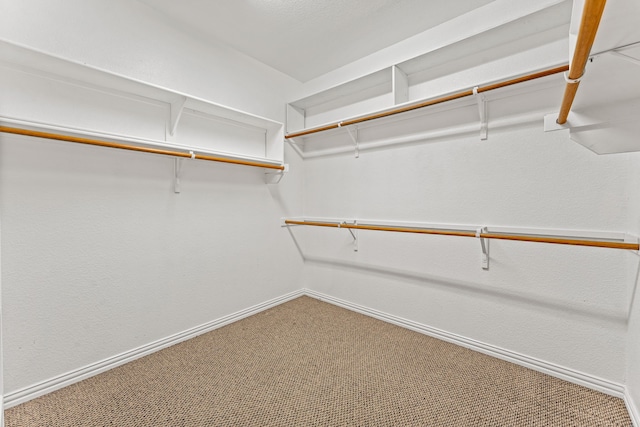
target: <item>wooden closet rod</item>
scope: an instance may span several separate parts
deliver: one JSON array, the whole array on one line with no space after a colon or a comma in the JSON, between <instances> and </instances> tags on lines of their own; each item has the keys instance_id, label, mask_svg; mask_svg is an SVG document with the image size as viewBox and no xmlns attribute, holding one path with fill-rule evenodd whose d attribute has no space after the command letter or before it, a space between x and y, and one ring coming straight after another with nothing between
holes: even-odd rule
<instances>
[{"instance_id":1,"label":"wooden closet rod","mask_svg":"<svg viewBox=\"0 0 640 427\"><path fill-rule=\"evenodd\" d=\"M406 112L473 95L473 89L469 89L463 91L437 98L427 100L389 110L331 124L292 133L285 135L285 138L294 138L351 125ZM478 93L484 92L516 84L568 71L570 66L564 65L508 80L496 83L478 87Z\"/></svg>"},{"instance_id":2,"label":"wooden closet rod","mask_svg":"<svg viewBox=\"0 0 640 427\"><path fill-rule=\"evenodd\" d=\"M285 224L290 225L302 225L339 228L368 230L440 235L495 239L544 243L610 248L619 249L640 250L640 244L634 243L616 241L563 238L548 236L540 236L494 233L481 233L477 236L475 232L454 230L402 227L369 225L362 225L342 223L289 220L285 220Z\"/></svg>"},{"instance_id":3,"label":"wooden closet rod","mask_svg":"<svg viewBox=\"0 0 640 427\"><path fill-rule=\"evenodd\" d=\"M598 28L606 2L606 0L586 0L584 6L573 56L567 78L567 82L561 105L557 123L562 124L566 123L570 110L578 89L581 77L583 76L585 68Z\"/></svg>"},{"instance_id":4,"label":"wooden closet rod","mask_svg":"<svg viewBox=\"0 0 640 427\"><path fill-rule=\"evenodd\" d=\"M0 132L15 134L62 141L104 147L121 149L140 152L164 155L175 157L189 158L249 166L274 169L283 170L286 168L282 165L277 165L253 161L228 158L210 155L193 153L193 157L190 152L185 152L154 148L145 147L104 141L86 138L30 130L10 127L0 126Z\"/></svg>"}]
</instances>

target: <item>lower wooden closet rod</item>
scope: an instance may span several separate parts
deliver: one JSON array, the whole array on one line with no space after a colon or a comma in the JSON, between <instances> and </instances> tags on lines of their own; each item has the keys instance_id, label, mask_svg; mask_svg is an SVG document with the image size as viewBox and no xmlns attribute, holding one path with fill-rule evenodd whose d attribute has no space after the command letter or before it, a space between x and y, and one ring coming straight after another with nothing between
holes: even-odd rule
<instances>
[{"instance_id":1,"label":"lower wooden closet rod","mask_svg":"<svg viewBox=\"0 0 640 427\"><path fill-rule=\"evenodd\" d=\"M235 159L209 155L187 152L176 151L164 149L152 148L126 144L110 142L86 138L30 130L10 127L0 126L0 132L62 141L97 146L127 150L155 154L166 155L174 157L189 158L249 166L274 169L283 170L286 168L282 165L276 165L254 161Z\"/></svg>"},{"instance_id":2,"label":"lower wooden closet rod","mask_svg":"<svg viewBox=\"0 0 640 427\"><path fill-rule=\"evenodd\" d=\"M634 243L616 241L563 238L548 236L539 236L498 233L477 233L470 231L466 231L437 229L368 225L363 225L343 223L290 220L283 221L288 225L302 225L339 228L384 231L411 233L454 236L508 240L558 244L595 247L634 250L640 250L640 244Z\"/></svg>"}]
</instances>

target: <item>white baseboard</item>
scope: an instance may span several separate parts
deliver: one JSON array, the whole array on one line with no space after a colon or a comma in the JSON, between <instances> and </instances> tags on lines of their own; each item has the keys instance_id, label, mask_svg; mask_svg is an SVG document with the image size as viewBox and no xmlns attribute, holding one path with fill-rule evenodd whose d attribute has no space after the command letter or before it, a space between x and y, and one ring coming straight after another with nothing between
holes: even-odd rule
<instances>
[{"instance_id":1,"label":"white baseboard","mask_svg":"<svg viewBox=\"0 0 640 427\"><path fill-rule=\"evenodd\" d=\"M4 395L4 409L9 408L54 391L165 348L221 327L304 295L323 301L393 324L449 342L577 384L617 397L623 398L628 409L635 427L640 427L640 419L638 409L623 385L609 381L548 362L431 327L340 299L308 289L301 289L248 308L177 334L168 337L53 378Z\"/></svg>"},{"instance_id":2,"label":"white baseboard","mask_svg":"<svg viewBox=\"0 0 640 427\"><path fill-rule=\"evenodd\" d=\"M190 329L98 362L24 388L4 395L4 408L6 409L28 401L111 369L152 353L245 318L303 295L304 290L298 290L270 300Z\"/></svg>"},{"instance_id":3,"label":"white baseboard","mask_svg":"<svg viewBox=\"0 0 640 427\"><path fill-rule=\"evenodd\" d=\"M356 304L308 289L304 289L304 294L311 297L402 327L455 344L507 361L583 386L617 397L627 400L625 396L625 386L548 362L461 336L422 324Z\"/></svg>"},{"instance_id":4,"label":"white baseboard","mask_svg":"<svg viewBox=\"0 0 640 427\"><path fill-rule=\"evenodd\" d=\"M625 392L624 400L632 421L633 427L640 427L640 412L634 402L629 393L627 388Z\"/></svg>"}]
</instances>

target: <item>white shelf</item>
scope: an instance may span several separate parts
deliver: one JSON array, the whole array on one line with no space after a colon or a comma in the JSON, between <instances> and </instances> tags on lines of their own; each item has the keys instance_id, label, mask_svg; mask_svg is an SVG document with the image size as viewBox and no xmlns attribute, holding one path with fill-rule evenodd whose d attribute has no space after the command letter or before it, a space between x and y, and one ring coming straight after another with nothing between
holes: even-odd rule
<instances>
[{"instance_id":1,"label":"white shelf","mask_svg":"<svg viewBox=\"0 0 640 427\"><path fill-rule=\"evenodd\" d=\"M636 119L640 110L640 81L637 77L640 65L640 30L630 11L637 9L630 0L625 0L607 6L583 81L566 125L556 125L557 112L565 84L561 74L482 93L485 103L471 96L422 109L354 124L358 131L357 141L342 128L351 121L420 102L565 64L569 61L568 52L571 2L560 2L510 20L493 20L483 11L460 32L434 31L435 37L429 49L403 52L393 64L378 62L385 68L364 76L357 76L341 82L332 75L333 85L313 93L300 92L301 98L288 103L287 134L304 134L294 137L293 146L304 158L353 152L357 155L363 150L453 135L469 134L476 124L489 129L488 134L501 123L531 122L533 113L541 123L546 114L545 131L568 130L571 139L598 154L640 152L640 123ZM325 126L329 131L304 133ZM480 139L488 138L483 130Z\"/></svg>"},{"instance_id":2,"label":"white shelf","mask_svg":"<svg viewBox=\"0 0 640 427\"><path fill-rule=\"evenodd\" d=\"M49 127L53 126L71 131L79 130L86 135L106 135L119 140L171 147L179 147L207 153L222 154L231 158L283 163L283 124L279 122L166 88L129 78L4 41L0 41L0 90L3 94L0 110L0 118Z\"/></svg>"},{"instance_id":3,"label":"white shelf","mask_svg":"<svg viewBox=\"0 0 640 427\"><path fill-rule=\"evenodd\" d=\"M287 133L293 133L388 110L395 107L441 96L493 81L497 81L566 63L566 46L571 8L570 2L563 2L516 19L489 25L466 38L454 39L453 43L440 45L432 50L402 60L370 74L351 79L292 101L288 104ZM311 139L324 138L314 135Z\"/></svg>"}]
</instances>

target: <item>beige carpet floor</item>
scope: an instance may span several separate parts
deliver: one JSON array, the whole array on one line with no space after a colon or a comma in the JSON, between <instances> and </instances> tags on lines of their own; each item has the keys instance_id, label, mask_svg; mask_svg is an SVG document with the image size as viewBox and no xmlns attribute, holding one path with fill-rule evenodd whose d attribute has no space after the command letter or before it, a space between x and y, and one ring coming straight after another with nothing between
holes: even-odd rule
<instances>
[{"instance_id":1,"label":"beige carpet floor","mask_svg":"<svg viewBox=\"0 0 640 427\"><path fill-rule=\"evenodd\" d=\"M302 297L279 306L7 410L6 427L111 426L127 427L196 426L457 426L632 426L622 400L445 342L306 297Z\"/></svg>"}]
</instances>

